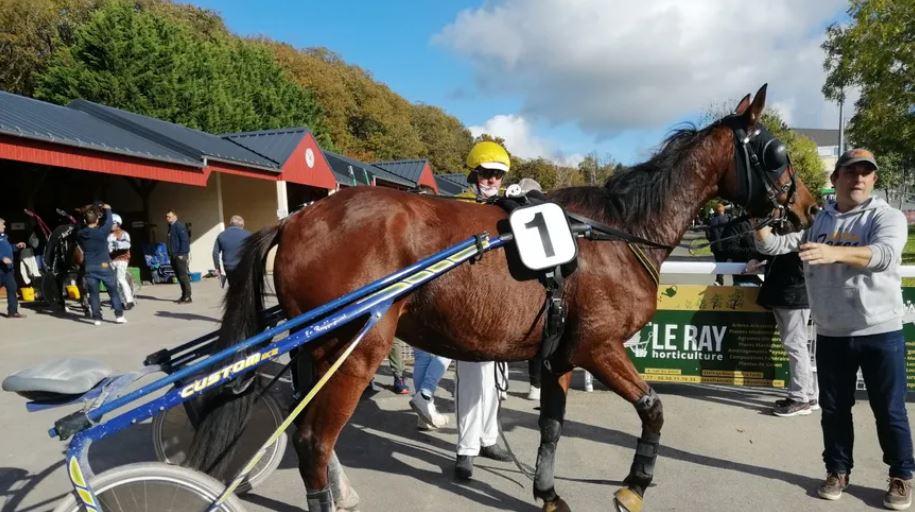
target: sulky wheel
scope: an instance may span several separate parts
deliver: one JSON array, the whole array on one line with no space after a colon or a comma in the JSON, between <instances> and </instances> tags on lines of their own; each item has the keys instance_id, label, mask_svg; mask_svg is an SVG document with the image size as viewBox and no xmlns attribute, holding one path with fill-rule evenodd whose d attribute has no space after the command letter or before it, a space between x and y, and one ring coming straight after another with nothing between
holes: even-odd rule
<instances>
[{"instance_id":1,"label":"sulky wheel","mask_svg":"<svg viewBox=\"0 0 915 512\"><path fill-rule=\"evenodd\" d=\"M202 473L187 468L156 462L145 462L116 467L104 472L89 481L99 501L100 509L109 512L205 512L213 501L217 498L225 487L222 483ZM56 508L54 512L83 512L87 510L84 504L78 502L75 492L70 492ZM244 512L244 508L236 496L232 495L217 510L221 512Z\"/></svg>"},{"instance_id":2,"label":"sulky wheel","mask_svg":"<svg viewBox=\"0 0 915 512\"><path fill-rule=\"evenodd\" d=\"M194 432L184 407L178 406L161 413L154 418L152 426L154 449L158 460L172 464L180 464L184 463ZM238 443L239 447L234 457L228 473L234 476L244 466L282 422L284 418L276 401L268 394L257 399L249 421ZM270 476L279 465L285 452L288 437L284 434L268 448L267 452L236 491L239 495L247 492Z\"/></svg>"}]
</instances>

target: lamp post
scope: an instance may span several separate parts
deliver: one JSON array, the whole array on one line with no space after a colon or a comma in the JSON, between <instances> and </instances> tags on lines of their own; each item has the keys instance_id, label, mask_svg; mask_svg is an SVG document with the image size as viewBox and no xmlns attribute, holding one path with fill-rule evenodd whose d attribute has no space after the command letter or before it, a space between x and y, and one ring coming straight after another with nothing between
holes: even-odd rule
<instances>
[{"instance_id":1,"label":"lamp post","mask_svg":"<svg viewBox=\"0 0 915 512\"><path fill-rule=\"evenodd\" d=\"M844 94L844 89L840 89L840 92L838 100L839 102L839 130L838 151L839 155L844 154L844 147L845 143L844 136L844 120L843 116L844 102L845 97Z\"/></svg>"}]
</instances>

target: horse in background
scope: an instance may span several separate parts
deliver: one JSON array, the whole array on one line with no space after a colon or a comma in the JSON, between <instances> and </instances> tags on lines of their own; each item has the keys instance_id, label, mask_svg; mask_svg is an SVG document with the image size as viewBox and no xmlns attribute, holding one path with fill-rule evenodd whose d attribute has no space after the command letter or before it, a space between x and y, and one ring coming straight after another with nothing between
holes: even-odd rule
<instances>
[{"instance_id":1,"label":"horse in background","mask_svg":"<svg viewBox=\"0 0 915 512\"><path fill-rule=\"evenodd\" d=\"M90 316L87 287L85 277L85 259L83 251L77 240L77 233L83 226L82 220L86 212L91 210L96 212L100 219L104 211L97 205L91 204L73 209L74 215L58 208L57 214L69 221L54 228L49 236L44 255L45 275L42 280L42 291L46 302L57 311L68 311L67 301L70 295L66 287L72 283L77 287L80 305L84 310L86 316Z\"/></svg>"},{"instance_id":2,"label":"horse in background","mask_svg":"<svg viewBox=\"0 0 915 512\"><path fill-rule=\"evenodd\" d=\"M801 228L810 224L816 203L785 157L783 146L759 124L767 93L764 85L753 98L745 96L732 114L702 129L684 128L673 133L649 161L612 175L604 185L556 190L546 197L566 210L658 244L637 246L629 242L580 240L577 263L561 285L567 312L565 331L542 379L540 437L533 496L544 501L543 512L571 510L554 489L554 459L563 424L572 368L582 367L631 404L643 424L630 472L612 499L617 510L637 511L652 480L664 418L660 398L636 371L623 343L649 321L657 308L658 270L705 203L716 195L746 206L753 216L778 218L780 230ZM275 246L274 283L279 303L289 319L479 233L506 233L506 213L499 208L374 187L353 187L328 197L249 238L243 252L241 281L228 290L221 332L214 351L228 347L259 332L258 312L262 309L266 254ZM335 510L328 484L327 465L340 432L351 416L362 393L390 349L395 334L412 345L435 354L466 361L526 361L539 354L543 326L544 290L534 273L523 267L514 245L486 255L473 264L462 265L395 302L296 421L294 442L311 512ZM220 474L256 393L234 395L227 386L209 398L210 411L199 427L190 451L190 464L225 480L235 475ZM350 324L303 347L320 378L359 328Z\"/></svg>"}]
</instances>

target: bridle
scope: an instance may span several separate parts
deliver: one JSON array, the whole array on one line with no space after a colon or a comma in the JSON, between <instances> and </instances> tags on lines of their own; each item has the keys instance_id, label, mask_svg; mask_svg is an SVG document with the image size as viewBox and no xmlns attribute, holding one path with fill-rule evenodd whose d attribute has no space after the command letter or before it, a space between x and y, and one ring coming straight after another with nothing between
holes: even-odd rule
<instances>
[{"instance_id":1,"label":"bridle","mask_svg":"<svg viewBox=\"0 0 915 512\"><path fill-rule=\"evenodd\" d=\"M737 202L747 207L747 211L758 211L764 209L770 213L759 225L770 225L782 228L788 221L786 209L795 203L797 189L796 172L791 165L785 144L768 131L765 127L758 125L748 132L742 125L744 116L733 114L722 119L718 122L731 129L735 139L735 162L738 178ZM785 183L779 183L787 170L789 178ZM786 196L784 202L780 203L778 199L782 195Z\"/></svg>"}]
</instances>

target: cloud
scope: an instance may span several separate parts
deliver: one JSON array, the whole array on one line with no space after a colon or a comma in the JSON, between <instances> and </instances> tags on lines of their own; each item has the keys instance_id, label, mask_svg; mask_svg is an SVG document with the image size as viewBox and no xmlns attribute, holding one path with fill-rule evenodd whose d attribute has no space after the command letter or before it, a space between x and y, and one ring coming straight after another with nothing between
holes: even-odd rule
<instances>
[{"instance_id":1,"label":"cloud","mask_svg":"<svg viewBox=\"0 0 915 512\"><path fill-rule=\"evenodd\" d=\"M583 155L575 154L566 154L556 149L554 145L547 142L534 134L531 124L522 116L514 115L496 115L485 122L483 126L470 126L469 129L472 135L476 137L484 133L504 139L506 148L511 154L525 159L544 158L559 164L576 167L583 159Z\"/></svg>"},{"instance_id":2,"label":"cloud","mask_svg":"<svg viewBox=\"0 0 915 512\"><path fill-rule=\"evenodd\" d=\"M727 100L735 100L769 82L769 103L783 109L783 114L801 127L830 126L837 118L837 106L824 100L820 91L824 80L822 43L826 25L846 8L845 0L820 0L805 2L775 0L751 6L745 3L710 0L648 0L637 2L622 0L495 0L459 13L455 20L434 36L433 40L467 59L475 73L476 84L482 94L521 95L523 117L557 125L572 122L585 132L604 139L629 129L655 128L671 124Z\"/></svg>"}]
</instances>

